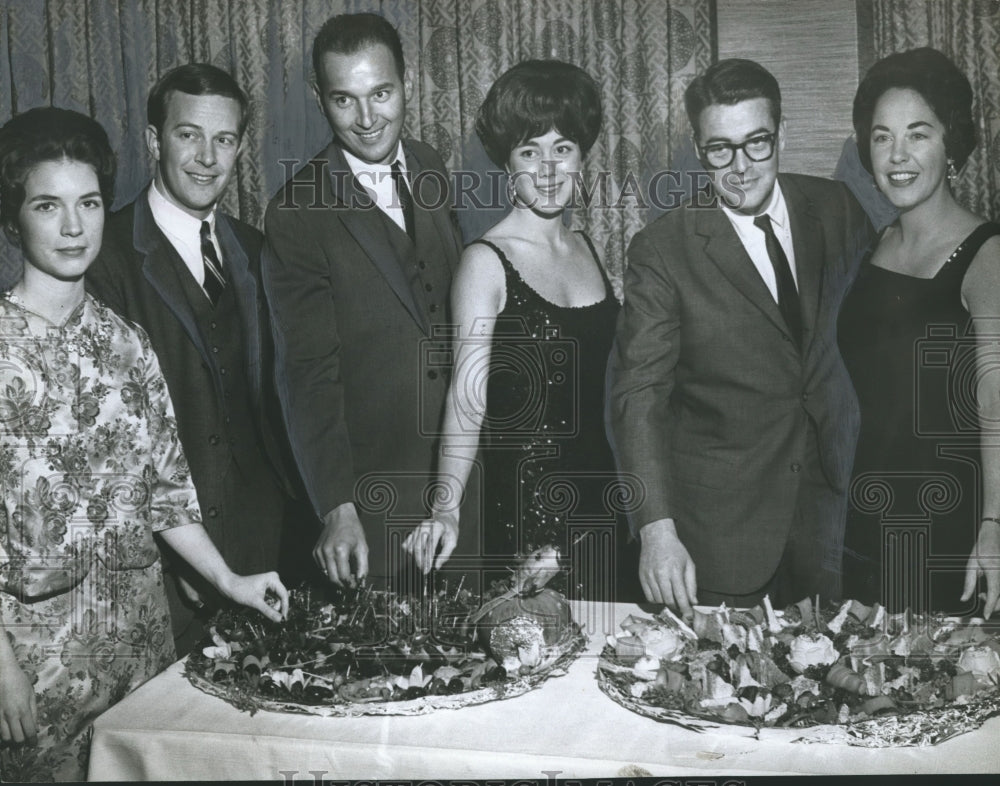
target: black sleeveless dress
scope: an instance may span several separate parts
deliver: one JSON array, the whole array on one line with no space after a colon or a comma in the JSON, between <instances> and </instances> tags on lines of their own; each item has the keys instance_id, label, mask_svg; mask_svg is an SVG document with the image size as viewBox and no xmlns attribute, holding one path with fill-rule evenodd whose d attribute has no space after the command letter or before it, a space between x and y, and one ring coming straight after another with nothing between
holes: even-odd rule
<instances>
[{"instance_id":1,"label":"black sleeveless dress","mask_svg":"<svg viewBox=\"0 0 1000 786\"><path fill-rule=\"evenodd\" d=\"M487 406L479 444L484 476L484 548L488 563L498 567L511 564L512 557L548 545L558 546L570 569L550 584L572 596L611 601L616 564L623 557L616 544L623 541L615 516L616 471L605 433L603 413L606 363L612 346L619 305L590 240L583 234L604 280L605 297L595 304L578 307L562 307L549 302L527 285L501 249L486 240L477 241L497 253L505 272L506 302L495 323L487 380ZM637 562L630 570L637 574Z\"/></svg>"},{"instance_id":2,"label":"black sleeveless dress","mask_svg":"<svg viewBox=\"0 0 1000 786\"><path fill-rule=\"evenodd\" d=\"M850 492L843 569L843 596L869 603L879 601L895 612L904 608L970 614L977 601L960 602L966 562L978 530L982 484L976 398L975 340L970 318L961 301L961 285L969 265L986 239L1000 233L1000 225L984 222L959 245L933 279L916 278L865 263L844 302L838 326L840 348L858 395L861 413L861 429Z\"/></svg>"}]
</instances>

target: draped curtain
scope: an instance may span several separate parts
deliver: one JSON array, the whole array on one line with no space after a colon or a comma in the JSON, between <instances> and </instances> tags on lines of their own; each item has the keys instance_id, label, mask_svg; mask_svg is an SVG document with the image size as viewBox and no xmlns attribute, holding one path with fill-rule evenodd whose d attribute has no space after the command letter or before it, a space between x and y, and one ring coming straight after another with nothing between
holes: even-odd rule
<instances>
[{"instance_id":1,"label":"draped curtain","mask_svg":"<svg viewBox=\"0 0 1000 786\"><path fill-rule=\"evenodd\" d=\"M931 46L947 54L971 81L974 94L973 112L978 124L978 145L955 185L956 195L961 203L983 216L1000 221L1000 2L996 0L957 0L953 3L934 0L874 0L873 9L875 58L921 46Z\"/></svg>"},{"instance_id":2,"label":"draped curtain","mask_svg":"<svg viewBox=\"0 0 1000 786\"><path fill-rule=\"evenodd\" d=\"M627 241L648 220L649 204L644 188L654 173L663 170L687 134L681 94L692 76L711 63L714 39L713 0L333 0L0 0L0 122L31 107L50 104L87 112L104 125L120 158L116 207L133 199L153 173L143 140L146 96L157 76L173 66L192 61L210 62L231 72L252 99L252 116L236 178L221 204L229 212L259 227L266 202L296 167L321 150L331 135L310 91L312 39L323 22L334 13L365 11L380 12L399 29L407 63L415 75L415 93L408 107L407 133L435 146L450 169L481 173L491 168L473 131L474 117L492 81L511 65L527 57L564 59L587 69L600 83L605 114L603 129L587 161L584 183L604 185L589 204L574 211L573 224L591 234L615 282L620 279ZM498 219L496 211L458 210L467 241ZM0 277L7 284L17 264L9 253Z\"/></svg>"}]
</instances>

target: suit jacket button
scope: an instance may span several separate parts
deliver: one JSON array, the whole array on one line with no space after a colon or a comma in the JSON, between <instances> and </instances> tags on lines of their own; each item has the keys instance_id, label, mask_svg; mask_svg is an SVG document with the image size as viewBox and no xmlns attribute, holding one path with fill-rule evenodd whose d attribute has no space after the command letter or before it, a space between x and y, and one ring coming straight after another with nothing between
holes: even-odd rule
<instances>
[{"instance_id":1,"label":"suit jacket button","mask_svg":"<svg viewBox=\"0 0 1000 786\"><path fill-rule=\"evenodd\" d=\"M212 434L209 438L209 443L214 446L219 444L220 440L220 436L217 434Z\"/></svg>"},{"instance_id":2,"label":"suit jacket button","mask_svg":"<svg viewBox=\"0 0 1000 786\"><path fill-rule=\"evenodd\" d=\"M433 291L433 285L429 283L428 283L426 284L425 285L425 290L429 292Z\"/></svg>"},{"instance_id":3,"label":"suit jacket button","mask_svg":"<svg viewBox=\"0 0 1000 786\"><path fill-rule=\"evenodd\" d=\"M437 304L430 304L429 309L430 313L436 313L438 309L438 308Z\"/></svg>"},{"instance_id":4,"label":"suit jacket button","mask_svg":"<svg viewBox=\"0 0 1000 786\"><path fill-rule=\"evenodd\" d=\"M791 464L790 468L793 473L798 473L801 469L801 464L797 462L795 462Z\"/></svg>"},{"instance_id":5,"label":"suit jacket button","mask_svg":"<svg viewBox=\"0 0 1000 786\"><path fill-rule=\"evenodd\" d=\"M218 516L218 512L217 508L213 506L208 509L208 516L211 518L217 518Z\"/></svg>"},{"instance_id":6,"label":"suit jacket button","mask_svg":"<svg viewBox=\"0 0 1000 786\"><path fill-rule=\"evenodd\" d=\"M429 370L428 373L428 378L432 380L436 380L438 377L438 372L434 370Z\"/></svg>"},{"instance_id":7,"label":"suit jacket button","mask_svg":"<svg viewBox=\"0 0 1000 786\"><path fill-rule=\"evenodd\" d=\"M424 260L420 260L418 263L419 268L421 269L425 269L426 267L426 263Z\"/></svg>"},{"instance_id":8,"label":"suit jacket button","mask_svg":"<svg viewBox=\"0 0 1000 786\"><path fill-rule=\"evenodd\" d=\"M809 399L809 394L804 392L801 397L803 402L807 402Z\"/></svg>"}]
</instances>

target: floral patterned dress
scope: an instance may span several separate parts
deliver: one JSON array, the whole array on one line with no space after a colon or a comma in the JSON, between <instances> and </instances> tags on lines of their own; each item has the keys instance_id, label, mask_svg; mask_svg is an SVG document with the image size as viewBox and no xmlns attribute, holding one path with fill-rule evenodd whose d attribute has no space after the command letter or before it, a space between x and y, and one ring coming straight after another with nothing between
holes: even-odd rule
<instances>
[{"instance_id":1,"label":"floral patterned dress","mask_svg":"<svg viewBox=\"0 0 1000 786\"><path fill-rule=\"evenodd\" d=\"M152 532L201 520L196 497L177 436L173 410L157 360L146 335L88 296L62 326L52 326L8 293L0 297L0 634L9 636L19 664L33 682L39 717L38 746L0 747L0 780L78 780L86 777L91 720L171 663L175 656L158 550Z\"/></svg>"}]
</instances>

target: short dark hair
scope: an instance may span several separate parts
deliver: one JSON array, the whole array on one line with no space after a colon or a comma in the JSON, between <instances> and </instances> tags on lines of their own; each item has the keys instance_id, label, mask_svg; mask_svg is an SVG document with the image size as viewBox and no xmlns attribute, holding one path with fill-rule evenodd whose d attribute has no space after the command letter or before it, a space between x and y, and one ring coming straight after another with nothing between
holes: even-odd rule
<instances>
[{"instance_id":1,"label":"short dark hair","mask_svg":"<svg viewBox=\"0 0 1000 786\"><path fill-rule=\"evenodd\" d=\"M0 222L11 241L17 243L18 216L25 200L25 183L32 170L42 163L67 159L90 165L96 173L105 209L109 208L114 198L116 159L102 124L76 111L52 107L39 107L15 116L0 129Z\"/></svg>"},{"instance_id":2,"label":"short dark hair","mask_svg":"<svg viewBox=\"0 0 1000 786\"><path fill-rule=\"evenodd\" d=\"M162 134L167 115L167 103L171 92L176 91L196 96L215 95L233 99L239 103L241 116L238 131L241 139L249 120L249 98L229 73L213 65L204 63L189 63L171 69L160 77L150 92L147 101L147 122L154 127Z\"/></svg>"},{"instance_id":3,"label":"short dark hair","mask_svg":"<svg viewBox=\"0 0 1000 786\"><path fill-rule=\"evenodd\" d=\"M872 172L870 142L872 121L877 103L884 93L893 88L909 89L919 93L945 127L944 139L946 156L954 161L955 167L961 170L977 143L975 122L972 113L973 94L969 80L948 57L938 50L927 46L890 55L875 63L868 71L857 90L853 106L853 121L860 160L867 171Z\"/></svg>"},{"instance_id":4,"label":"short dark hair","mask_svg":"<svg viewBox=\"0 0 1000 786\"><path fill-rule=\"evenodd\" d=\"M714 104L733 105L756 98L765 98L769 103L775 126L781 121L781 93L777 80L768 70L755 61L737 58L731 58L718 61L697 77L688 85L684 97L685 108L693 131L697 138L700 133L700 116L707 107Z\"/></svg>"},{"instance_id":5,"label":"short dark hair","mask_svg":"<svg viewBox=\"0 0 1000 786\"><path fill-rule=\"evenodd\" d=\"M600 92L594 80L587 72L575 65L557 60L526 60L511 67L494 82L478 112L475 128L489 157L498 166L505 166L512 150L526 140L543 135L554 129L578 145L584 154L594 145L601 126L602 112Z\"/></svg>"},{"instance_id":6,"label":"short dark hair","mask_svg":"<svg viewBox=\"0 0 1000 786\"><path fill-rule=\"evenodd\" d=\"M318 31L313 43L312 58L315 78L318 84L321 72L323 56L328 53L353 54L370 46L381 44L387 47L393 55L398 75L401 81L405 78L405 65L401 41L396 28L381 15L370 13L336 15L327 20Z\"/></svg>"}]
</instances>

